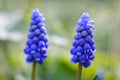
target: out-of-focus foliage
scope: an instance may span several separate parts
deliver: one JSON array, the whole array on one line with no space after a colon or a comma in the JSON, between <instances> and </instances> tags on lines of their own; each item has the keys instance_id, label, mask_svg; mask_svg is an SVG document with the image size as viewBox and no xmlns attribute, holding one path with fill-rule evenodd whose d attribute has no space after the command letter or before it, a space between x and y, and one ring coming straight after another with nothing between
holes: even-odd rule
<instances>
[{"instance_id":1,"label":"out-of-focus foliage","mask_svg":"<svg viewBox=\"0 0 120 80\"><path fill-rule=\"evenodd\" d=\"M30 64L26 63L25 58L26 57L23 52L23 49L25 45L25 42L28 30L31 13L32 9L38 7L39 9L46 19L46 26L48 33L49 43L50 47L48 53L48 58L45 62L45 65L41 66L37 65L37 80L75 80L76 76L77 66L70 63L70 55L69 51L71 47L71 44L73 40L73 36L75 32L76 25L76 21L79 19L80 15L84 12L88 12L93 20L95 21L95 39L97 47L97 49L95 53L96 57L92 64L89 68L85 69L83 68L82 80L93 80L96 75L97 75L97 80L101 79L108 80L119 80L120 78L120 71L119 66L120 68L119 60L120 62L119 55L120 57L119 51L119 47L113 44L115 43L119 45L120 45L119 41L119 36L116 36L120 34L119 29L119 18L116 18L116 14L120 11L116 9L119 8L119 0L0 0L0 80L30 80L31 76L31 74L32 64ZM115 47L116 50L112 49L111 45L112 46L116 46ZM118 52L115 51L118 50Z\"/></svg>"}]
</instances>

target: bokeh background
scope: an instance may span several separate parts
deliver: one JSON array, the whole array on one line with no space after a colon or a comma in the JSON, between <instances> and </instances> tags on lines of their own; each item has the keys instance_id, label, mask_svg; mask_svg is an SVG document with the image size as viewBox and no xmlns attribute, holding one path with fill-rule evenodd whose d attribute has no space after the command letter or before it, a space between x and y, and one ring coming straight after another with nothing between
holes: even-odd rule
<instances>
[{"instance_id":1,"label":"bokeh background","mask_svg":"<svg viewBox=\"0 0 120 80\"><path fill-rule=\"evenodd\" d=\"M76 24L77 21L82 13L85 12L89 13L91 17L95 22L95 37L96 45L97 49L95 53L96 57L91 66L87 69L83 68L83 72L82 77L83 80L120 80L120 57L119 59L120 53L120 0L0 0L0 80L30 80L31 76L31 74L32 64L28 64L25 60L26 56L23 52L23 48L25 47L25 42L27 39L27 35L28 31L31 12L34 8L39 8L39 9L43 14L46 19L46 27L48 32L49 44L48 58L43 66L37 66L37 80L75 80L76 78L77 64L75 65L71 64L70 61L70 55L69 51L73 40L73 36L75 32ZM96 77L97 79L94 78Z\"/></svg>"}]
</instances>

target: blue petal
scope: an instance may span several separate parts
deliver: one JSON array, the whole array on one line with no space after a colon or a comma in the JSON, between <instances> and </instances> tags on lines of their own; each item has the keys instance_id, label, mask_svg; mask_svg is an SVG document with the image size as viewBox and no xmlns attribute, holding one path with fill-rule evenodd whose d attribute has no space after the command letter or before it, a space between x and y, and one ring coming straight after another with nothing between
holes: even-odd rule
<instances>
[{"instance_id":1,"label":"blue petal","mask_svg":"<svg viewBox=\"0 0 120 80\"><path fill-rule=\"evenodd\" d=\"M43 57L41 58L45 60L47 58L47 54L42 54L41 56Z\"/></svg>"},{"instance_id":2,"label":"blue petal","mask_svg":"<svg viewBox=\"0 0 120 80\"><path fill-rule=\"evenodd\" d=\"M79 43L80 45L84 45L86 43L84 39L85 38L81 38L80 40L79 38Z\"/></svg>"},{"instance_id":3,"label":"blue petal","mask_svg":"<svg viewBox=\"0 0 120 80\"><path fill-rule=\"evenodd\" d=\"M84 23L80 20L82 19L78 20L77 25L78 27L83 26L84 26Z\"/></svg>"},{"instance_id":4,"label":"blue petal","mask_svg":"<svg viewBox=\"0 0 120 80\"><path fill-rule=\"evenodd\" d=\"M36 24L34 20L31 20L30 25L31 26Z\"/></svg>"},{"instance_id":5,"label":"blue petal","mask_svg":"<svg viewBox=\"0 0 120 80\"><path fill-rule=\"evenodd\" d=\"M94 45L91 46L91 47L94 52L96 50L96 46Z\"/></svg>"},{"instance_id":6,"label":"blue petal","mask_svg":"<svg viewBox=\"0 0 120 80\"><path fill-rule=\"evenodd\" d=\"M87 33L92 34L93 33L93 29L91 28L90 28L86 30L89 32Z\"/></svg>"},{"instance_id":7,"label":"blue petal","mask_svg":"<svg viewBox=\"0 0 120 80\"><path fill-rule=\"evenodd\" d=\"M37 26L36 25L32 25L30 28L34 29L33 30L37 29Z\"/></svg>"},{"instance_id":8,"label":"blue petal","mask_svg":"<svg viewBox=\"0 0 120 80\"><path fill-rule=\"evenodd\" d=\"M94 25L94 21L92 20L91 20L87 23L93 25Z\"/></svg>"},{"instance_id":9,"label":"blue petal","mask_svg":"<svg viewBox=\"0 0 120 80\"><path fill-rule=\"evenodd\" d=\"M88 59L92 61L94 60L95 56L94 54L88 57Z\"/></svg>"},{"instance_id":10,"label":"blue petal","mask_svg":"<svg viewBox=\"0 0 120 80\"><path fill-rule=\"evenodd\" d=\"M24 49L24 53L26 54L30 54L30 50L28 46L25 48Z\"/></svg>"},{"instance_id":11,"label":"blue petal","mask_svg":"<svg viewBox=\"0 0 120 80\"><path fill-rule=\"evenodd\" d=\"M78 56L74 55L73 57L72 55L71 62L72 64L73 62L73 64L78 62L79 60Z\"/></svg>"},{"instance_id":12,"label":"blue petal","mask_svg":"<svg viewBox=\"0 0 120 80\"><path fill-rule=\"evenodd\" d=\"M33 56L29 54L26 59L27 62L32 62L34 60Z\"/></svg>"},{"instance_id":13,"label":"blue petal","mask_svg":"<svg viewBox=\"0 0 120 80\"><path fill-rule=\"evenodd\" d=\"M32 32L31 31L28 35L28 37L29 39L34 37L35 34Z\"/></svg>"},{"instance_id":14,"label":"blue petal","mask_svg":"<svg viewBox=\"0 0 120 80\"><path fill-rule=\"evenodd\" d=\"M76 32L80 32L86 29L84 28L86 27L80 26L76 28Z\"/></svg>"},{"instance_id":15,"label":"blue petal","mask_svg":"<svg viewBox=\"0 0 120 80\"><path fill-rule=\"evenodd\" d=\"M85 38L86 42L90 42L92 40L90 36L88 36Z\"/></svg>"},{"instance_id":16,"label":"blue petal","mask_svg":"<svg viewBox=\"0 0 120 80\"><path fill-rule=\"evenodd\" d=\"M83 13L80 18L83 20L85 19L89 20L89 14L87 13Z\"/></svg>"},{"instance_id":17,"label":"blue petal","mask_svg":"<svg viewBox=\"0 0 120 80\"><path fill-rule=\"evenodd\" d=\"M46 54L47 53L47 49L44 47L42 48L41 49L40 53L42 54Z\"/></svg>"},{"instance_id":18,"label":"blue petal","mask_svg":"<svg viewBox=\"0 0 120 80\"><path fill-rule=\"evenodd\" d=\"M49 44L47 43L46 42L45 47L48 48Z\"/></svg>"},{"instance_id":19,"label":"blue petal","mask_svg":"<svg viewBox=\"0 0 120 80\"><path fill-rule=\"evenodd\" d=\"M93 55L93 53L94 52L90 51L86 53L88 57Z\"/></svg>"},{"instance_id":20,"label":"blue petal","mask_svg":"<svg viewBox=\"0 0 120 80\"><path fill-rule=\"evenodd\" d=\"M40 22L36 24L40 27L40 28L45 26L45 23L43 21L42 23Z\"/></svg>"},{"instance_id":21,"label":"blue petal","mask_svg":"<svg viewBox=\"0 0 120 80\"><path fill-rule=\"evenodd\" d=\"M35 54L36 52L36 50L31 50L30 52L31 54Z\"/></svg>"},{"instance_id":22,"label":"blue petal","mask_svg":"<svg viewBox=\"0 0 120 80\"><path fill-rule=\"evenodd\" d=\"M33 43L38 43L39 39L38 37L35 37L32 39Z\"/></svg>"},{"instance_id":23,"label":"blue petal","mask_svg":"<svg viewBox=\"0 0 120 80\"><path fill-rule=\"evenodd\" d=\"M41 58L40 60L36 62L41 65L45 62L44 61L43 58L42 60Z\"/></svg>"},{"instance_id":24,"label":"blue petal","mask_svg":"<svg viewBox=\"0 0 120 80\"><path fill-rule=\"evenodd\" d=\"M35 19L40 16L36 13L33 13L32 17L30 18L34 20Z\"/></svg>"},{"instance_id":25,"label":"blue petal","mask_svg":"<svg viewBox=\"0 0 120 80\"><path fill-rule=\"evenodd\" d=\"M46 44L48 41L47 36L45 36L40 40L43 40Z\"/></svg>"},{"instance_id":26,"label":"blue petal","mask_svg":"<svg viewBox=\"0 0 120 80\"><path fill-rule=\"evenodd\" d=\"M73 55L77 54L76 53L76 51L75 47L73 47L70 49L70 53Z\"/></svg>"},{"instance_id":27,"label":"blue petal","mask_svg":"<svg viewBox=\"0 0 120 80\"><path fill-rule=\"evenodd\" d=\"M81 33L83 37L86 37L88 35L87 31L82 31Z\"/></svg>"},{"instance_id":28,"label":"blue petal","mask_svg":"<svg viewBox=\"0 0 120 80\"><path fill-rule=\"evenodd\" d=\"M42 35L41 33L39 37L42 41L42 38L43 40L46 35L42 33Z\"/></svg>"},{"instance_id":29,"label":"blue petal","mask_svg":"<svg viewBox=\"0 0 120 80\"><path fill-rule=\"evenodd\" d=\"M84 50L90 50L91 48L89 44L87 42L84 46Z\"/></svg>"},{"instance_id":30,"label":"blue petal","mask_svg":"<svg viewBox=\"0 0 120 80\"><path fill-rule=\"evenodd\" d=\"M82 37L81 33L77 33L74 35L74 39L80 39Z\"/></svg>"},{"instance_id":31,"label":"blue petal","mask_svg":"<svg viewBox=\"0 0 120 80\"><path fill-rule=\"evenodd\" d=\"M32 44L30 48L32 50L37 50L38 49L37 45L33 44Z\"/></svg>"},{"instance_id":32,"label":"blue petal","mask_svg":"<svg viewBox=\"0 0 120 80\"><path fill-rule=\"evenodd\" d=\"M37 61L39 61L41 57L40 54L41 53L38 53L34 54L34 59Z\"/></svg>"},{"instance_id":33,"label":"blue petal","mask_svg":"<svg viewBox=\"0 0 120 80\"><path fill-rule=\"evenodd\" d=\"M36 29L35 32L36 35L40 35L40 33L41 33L39 29Z\"/></svg>"},{"instance_id":34,"label":"blue petal","mask_svg":"<svg viewBox=\"0 0 120 80\"><path fill-rule=\"evenodd\" d=\"M89 42L90 46L91 46L95 44L94 40L92 40Z\"/></svg>"},{"instance_id":35,"label":"blue petal","mask_svg":"<svg viewBox=\"0 0 120 80\"><path fill-rule=\"evenodd\" d=\"M43 18L38 17L35 19L36 23L42 23L46 20Z\"/></svg>"},{"instance_id":36,"label":"blue petal","mask_svg":"<svg viewBox=\"0 0 120 80\"><path fill-rule=\"evenodd\" d=\"M86 68L90 66L91 64L92 63L88 60L86 60L84 64L83 62L83 66Z\"/></svg>"},{"instance_id":37,"label":"blue petal","mask_svg":"<svg viewBox=\"0 0 120 80\"><path fill-rule=\"evenodd\" d=\"M94 33L92 33L90 35L92 39L94 37Z\"/></svg>"},{"instance_id":38,"label":"blue petal","mask_svg":"<svg viewBox=\"0 0 120 80\"><path fill-rule=\"evenodd\" d=\"M79 40L74 40L73 45L75 47L77 47L79 44Z\"/></svg>"},{"instance_id":39,"label":"blue petal","mask_svg":"<svg viewBox=\"0 0 120 80\"><path fill-rule=\"evenodd\" d=\"M79 55L79 59L81 63L84 63L86 59L86 55L84 54L80 56Z\"/></svg>"},{"instance_id":40,"label":"blue petal","mask_svg":"<svg viewBox=\"0 0 120 80\"><path fill-rule=\"evenodd\" d=\"M40 31L45 34L46 34L47 31L46 30L44 26L42 26L41 28L40 26Z\"/></svg>"},{"instance_id":41,"label":"blue petal","mask_svg":"<svg viewBox=\"0 0 120 80\"><path fill-rule=\"evenodd\" d=\"M43 41L39 41L38 45L39 47L40 48L45 47L45 42Z\"/></svg>"},{"instance_id":42,"label":"blue petal","mask_svg":"<svg viewBox=\"0 0 120 80\"><path fill-rule=\"evenodd\" d=\"M77 48L77 52L80 52L82 54L83 53L83 49L82 46L78 46Z\"/></svg>"},{"instance_id":43,"label":"blue petal","mask_svg":"<svg viewBox=\"0 0 120 80\"><path fill-rule=\"evenodd\" d=\"M32 44L32 40L30 39L28 39L26 43L26 44L30 46Z\"/></svg>"}]
</instances>

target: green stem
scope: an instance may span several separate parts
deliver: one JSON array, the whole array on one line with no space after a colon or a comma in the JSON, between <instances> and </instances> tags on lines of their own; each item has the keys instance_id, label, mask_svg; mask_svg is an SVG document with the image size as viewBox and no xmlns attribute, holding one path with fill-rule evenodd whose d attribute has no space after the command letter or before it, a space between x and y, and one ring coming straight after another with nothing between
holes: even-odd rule
<instances>
[{"instance_id":1,"label":"green stem","mask_svg":"<svg viewBox=\"0 0 120 80\"><path fill-rule=\"evenodd\" d=\"M36 61L34 61L33 64L32 72L32 76L31 80L35 80L36 70L36 64L37 66Z\"/></svg>"},{"instance_id":2,"label":"green stem","mask_svg":"<svg viewBox=\"0 0 120 80\"><path fill-rule=\"evenodd\" d=\"M77 76L77 80L81 80L82 72L82 64L80 63L78 63L78 67Z\"/></svg>"}]
</instances>

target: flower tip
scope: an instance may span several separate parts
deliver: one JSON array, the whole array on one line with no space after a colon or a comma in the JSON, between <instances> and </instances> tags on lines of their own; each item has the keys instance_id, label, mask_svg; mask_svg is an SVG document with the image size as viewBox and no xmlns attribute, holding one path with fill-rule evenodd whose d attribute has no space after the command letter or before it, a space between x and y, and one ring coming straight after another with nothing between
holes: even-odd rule
<instances>
[{"instance_id":1,"label":"flower tip","mask_svg":"<svg viewBox=\"0 0 120 80\"><path fill-rule=\"evenodd\" d=\"M89 17L90 17L88 13L84 13L79 17L82 19L89 19Z\"/></svg>"},{"instance_id":2,"label":"flower tip","mask_svg":"<svg viewBox=\"0 0 120 80\"><path fill-rule=\"evenodd\" d=\"M89 14L84 12L82 15L89 16Z\"/></svg>"},{"instance_id":3,"label":"flower tip","mask_svg":"<svg viewBox=\"0 0 120 80\"><path fill-rule=\"evenodd\" d=\"M40 15L41 16L43 16L39 9L37 8L32 10L32 14L36 14L36 13Z\"/></svg>"},{"instance_id":4,"label":"flower tip","mask_svg":"<svg viewBox=\"0 0 120 80\"><path fill-rule=\"evenodd\" d=\"M84 12L83 11L83 15L90 15L88 13Z\"/></svg>"},{"instance_id":5,"label":"flower tip","mask_svg":"<svg viewBox=\"0 0 120 80\"><path fill-rule=\"evenodd\" d=\"M40 9L36 8L31 11L33 12L39 12L39 10Z\"/></svg>"}]
</instances>

